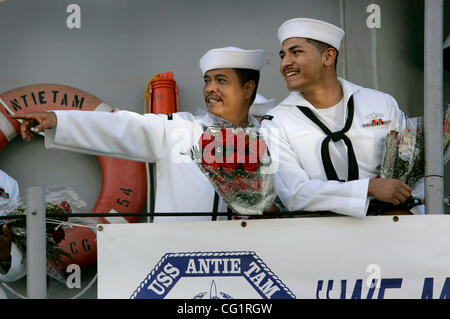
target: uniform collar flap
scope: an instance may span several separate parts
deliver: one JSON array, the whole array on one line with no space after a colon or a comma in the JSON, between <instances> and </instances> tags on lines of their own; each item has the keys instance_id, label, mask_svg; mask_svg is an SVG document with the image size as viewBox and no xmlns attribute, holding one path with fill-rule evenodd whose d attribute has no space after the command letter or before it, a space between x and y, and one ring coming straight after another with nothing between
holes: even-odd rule
<instances>
[{"instance_id":1,"label":"uniform collar flap","mask_svg":"<svg viewBox=\"0 0 450 319\"><path fill-rule=\"evenodd\" d=\"M282 101L279 105L288 106L295 106L299 105L314 109L315 108L310 102L305 99L299 91L291 91L288 97ZM339 77L338 79L342 86L344 94L344 99L346 105L350 97L360 89L363 88L362 87L345 80Z\"/></svg>"},{"instance_id":2,"label":"uniform collar flap","mask_svg":"<svg viewBox=\"0 0 450 319\"><path fill-rule=\"evenodd\" d=\"M228 125L233 126L233 125L224 119L220 117L208 112L201 109L197 109L197 114L201 119L202 124L207 127L213 125L222 125L226 126ZM254 116L250 115L248 115L248 120L249 126L252 126L258 128L260 127L260 123Z\"/></svg>"}]
</instances>

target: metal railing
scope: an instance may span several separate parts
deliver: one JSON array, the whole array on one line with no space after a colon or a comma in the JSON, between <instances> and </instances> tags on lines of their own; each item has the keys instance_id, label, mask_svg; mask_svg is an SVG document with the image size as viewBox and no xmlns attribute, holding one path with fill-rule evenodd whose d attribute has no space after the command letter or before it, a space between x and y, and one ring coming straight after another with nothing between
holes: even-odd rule
<instances>
[{"instance_id":1,"label":"metal railing","mask_svg":"<svg viewBox=\"0 0 450 319\"><path fill-rule=\"evenodd\" d=\"M54 217L129 217L133 216L137 217L173 216L171 217L202 216L226 216L230 217L230 213L204 213L200 212L188 213L87 213L68 213L62 214L50 213L46 213L45 208L45 191L43 187L29 187L26 192L26 215L14 215L0 216L0 219L11 219L26 218L27 246L26 258L27 262L27 298L39 299L43 299L47 298L47 280L46 257L46 219ZM298 211L296 212L287 212L265 213L256 217L252 215L254 218L279 217L331 217L343 216L332 212L310 212ZM450 196L445 199L445 205L450 206ZM232 214L232 216L244 216L242 215Z\"/></svg>"},{"instance_id":2,"label":"metal railing","mask_svg":"<svg viewBox=\"0 0 450 319\"><path fill-rule=\"evenodd\" d=\"M155 217L160 216L169 217L218 216L223 216L227 217L238 216L237 214L223 213L200 212L184 213L174 212L170 213L63 213L46 213L45 208L45 189L42 187L35 186L27 189L25 198L26 202L26 215L20 215L12 214L4 216L0 216L0 220L26 219L26 262L27 284L27 294L26 298L35 299L45 299L47 298L46 239L46 219L58 217L83 217L87 218L92 217ZM331 212L319 212L315 213L305 212L285 212L281 213L264 213L263 217L308 217L331 216L341 216ZM16 293L19 297L25 298L26 297ZM251 216L249 215L238 215L241 216Z\"/></svg>"}]
</instances>

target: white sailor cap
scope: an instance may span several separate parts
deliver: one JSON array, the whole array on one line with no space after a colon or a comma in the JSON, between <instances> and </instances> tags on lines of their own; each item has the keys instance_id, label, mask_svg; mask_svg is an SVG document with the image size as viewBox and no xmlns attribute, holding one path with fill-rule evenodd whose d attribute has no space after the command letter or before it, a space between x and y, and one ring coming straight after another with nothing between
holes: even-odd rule
<instances>
[{"instance_id":1,"label":"white sailor cap","mask_svg":"<svg viewBox=\"0 0 450 319\"><path fill-rule=\"evenodd\" d=\"M225 47L223 48L217 48L207 51L200 60L199 65L203 75L209 70L223 68L236 68L251 69L260 71L264 61L264 50L246 50L234 47Z\"/></svg>"},{"instance_id":2,"label":"white sailor cap","mask_svg":"<svg viewBox=\"0 0 450 319\"><path fill-rule=\"evenodd\" d=\"M323 42L330 45L339 51L342 40L345 34L344 30L332 24L320 20L305 18L295 18L284 22L278 29L278 38L281 45L286 39L296 37L307 38Z\"/></svg>"},{"instance_id":3,"label":"white sailor cap","mask_svg":"<svg viewBox=\"0 0 450 319\"><path fill-rule=\"evenodd\" d=\"M254 101L249 110L250 115L255 116L262 116L266 115L267 112L275 106L275 99L267 99L263 96L261 94L257 93Z\"/></svg>"}]
</instances>

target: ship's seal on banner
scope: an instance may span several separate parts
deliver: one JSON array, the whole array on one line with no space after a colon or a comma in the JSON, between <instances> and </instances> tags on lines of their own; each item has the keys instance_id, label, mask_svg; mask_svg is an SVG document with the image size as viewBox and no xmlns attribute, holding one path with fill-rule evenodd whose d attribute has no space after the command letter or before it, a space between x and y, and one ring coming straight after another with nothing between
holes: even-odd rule
<instances>
[{"instance_id":1,"label":"ship's seal on banner","mask_svg":"<svg viewBox=\"0 0 450 319\"><path fill-rule=\"evenodd\" d=\"M242 298L242 293L248 298L277 299L296 299L295 295L291 291L268 267L253 251L222 251L220 252L189 252L169 253L165 254L153 269L134 291L130 297L132 299L153 299L176 298L209 299L223 299Z\"/></svg>"}]
</instances>

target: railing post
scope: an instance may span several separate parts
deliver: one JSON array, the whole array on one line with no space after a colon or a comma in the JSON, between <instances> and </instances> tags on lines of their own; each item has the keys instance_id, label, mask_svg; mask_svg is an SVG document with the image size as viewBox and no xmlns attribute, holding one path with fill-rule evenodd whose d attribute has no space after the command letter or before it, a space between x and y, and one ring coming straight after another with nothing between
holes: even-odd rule
<instances>
[{"instance_id":1,"label":"railing post","mask_svg":"<svg viewBox=\"0 0 450 319\"><path fill-rule=\"evenodd\" d=\"M425 0L424 29L425 29L424 40L424 116L425 142L425 209L427 214L444 214L444 208L443 151L443 0Z\"/></svg>"},{"instance_id":2,"label":"railing post","mask_svg":"<svg viewBox=\"0 0 450 319\"><path fill-rule=\"evenodd\" d=\"M46 226L45 221L46 215L44 197L44 189L41 187L31 187L27 189L26 198L27 213L26 222L26 228L27 236L26 240L27 250L27 256L26 260L27 264L27 297L30 299L45 299L47 296L47 292L46 288L47 284L46 267Z\"/></svg>"}]
</instances>

